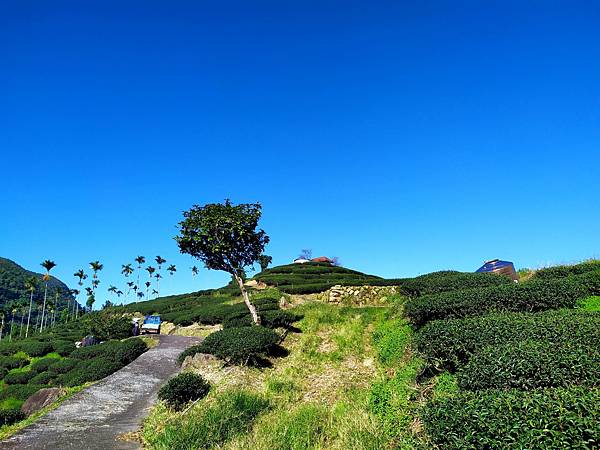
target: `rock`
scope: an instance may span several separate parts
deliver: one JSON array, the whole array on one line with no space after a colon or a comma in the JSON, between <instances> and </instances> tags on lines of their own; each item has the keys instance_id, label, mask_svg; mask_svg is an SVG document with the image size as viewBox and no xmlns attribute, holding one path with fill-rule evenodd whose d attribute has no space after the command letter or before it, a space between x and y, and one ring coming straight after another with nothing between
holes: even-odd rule
<instances>
[{"instance_id":1,"label":"rock","mask_svg":"<svg viewBox=\"0 0 600 450\"><path fill-rule=\"evenodd\" d=\"M218 367L222 365L221 361L216 357L214 355L201 353L197 353L192 356L187 356L182 364L182 371L191 369L195 369L218 365Z\"/></svg>"},{"instance_id":2,"label":"rock","mask_svg":"<svg viewBox=\"0 0 600 450\"><path fill-rule=\"evenodd\" d=\"M66 394L66 390L61 388L44 388L30 396L21 407L21 411L28 416L40 410L49 405L62 396Z\"/></svg>"}]
</instances>

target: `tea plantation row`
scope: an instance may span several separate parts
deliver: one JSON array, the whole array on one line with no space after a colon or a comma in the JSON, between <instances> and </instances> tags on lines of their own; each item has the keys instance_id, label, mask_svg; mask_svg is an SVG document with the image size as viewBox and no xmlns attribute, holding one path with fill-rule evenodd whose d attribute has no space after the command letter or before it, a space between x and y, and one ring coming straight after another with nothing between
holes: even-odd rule
<instances>
[{"instance_id":1,"label":"tea plantation row","mask_svg":"<svg viewBox=\"0 0 600 450\"><path fill-rule=\"evenodd\" d=\"M431 375L446 370L454 375L458 389L456 393L437 397L427 403L421 414L431 444L445 449L472 448L597 448L600 444L600 370L600 313L574 309L584 297L600 293L600 273L597 263L589 262L581 265L546 269L535 274L530 281L520 284L464 289L413 298L407 302L405 312L418 329L414 342Z\"/></svg>"},{"instance_id":2,"label":"tea plantation row","mask_svg":"<svg viewBox=\"0 0 600 450\"><path fill-rule=\"evenodd\" d=\"M0 425L6 425L21 420L24 416L20 409L25 400L42 388L62 386L67 387L77 386L104 378L132 361L148 349L143 340L137 338L122 340L115 339L95 346L76 348L73 342L82 338L89 330L88 326L97 320L89 317L89 322L81 320L55 327L51 332L38 335L27 339L0 343ZM105 334L119 338L127 336L130 326L127 319L118 318L122 331L127 321L126 331L119 335L105 329ZM107 315L103 315L101 323L115 324Z\"/></svg>"}]
</instances>

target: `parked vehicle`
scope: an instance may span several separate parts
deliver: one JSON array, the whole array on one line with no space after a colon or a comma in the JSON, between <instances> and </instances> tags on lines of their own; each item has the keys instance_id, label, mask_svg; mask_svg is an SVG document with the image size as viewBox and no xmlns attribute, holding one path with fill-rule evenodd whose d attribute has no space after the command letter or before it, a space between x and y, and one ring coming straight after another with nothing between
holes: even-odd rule
<instances>
[{"instance_id":1,"label":"parked vehicle","mask_svg":"<svg viewBox=\"0 0 600 450\"><path fill-rule=\"evenodd\" d=\"M159 315L150 315L145 317L144 321L141 327L141 333L144 334L148 333L153 332L157 334L161 334L160 333L161 320Z\"/></svg>"}]
</instances>

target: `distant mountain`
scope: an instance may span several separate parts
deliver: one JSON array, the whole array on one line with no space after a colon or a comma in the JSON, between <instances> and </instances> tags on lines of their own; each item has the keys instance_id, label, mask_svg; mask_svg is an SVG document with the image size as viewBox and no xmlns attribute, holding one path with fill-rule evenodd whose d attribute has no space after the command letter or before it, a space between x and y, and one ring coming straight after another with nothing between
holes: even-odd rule
<instances>
[{"instance_id":1,"label":"distant mountain","mask_svg":"<svg viewBox=\"0 0 600 450\"><path fill-rule=\"evenodd\" d=\"M0 309L9 303L23 299L29 302L29 293L25 288L25 280L33 276L39 279L39 286L37 290L34 294L34 300L39 303L43 302L44 291L43 274L30 271L25 269L13 261L5 258L0 257ZM50 276L48 283L48 298L54 300L57 287L61 292L58 303L58 310L65 308L68 300L73 298L70 293L69 287L57 278Z\"/></svg>"}]
</instances>

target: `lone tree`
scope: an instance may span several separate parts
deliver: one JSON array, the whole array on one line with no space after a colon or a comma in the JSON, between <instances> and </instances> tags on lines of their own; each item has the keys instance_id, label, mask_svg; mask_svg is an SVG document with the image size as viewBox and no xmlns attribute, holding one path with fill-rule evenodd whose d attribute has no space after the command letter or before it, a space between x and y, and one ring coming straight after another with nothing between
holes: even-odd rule
<instances>
[{"instance_id":1,"label":"lone tree","mask_svg":"<svg viewBox=\"0 0 600 450\"><path fill-rule=\"evenodd\" d=\"M258 259L258 262L261 268L261 271L263 271L267 269L269 265L272 261L272 257L268 255L266 255L262 254L264 255L260 255Z\"/></svg>"},{"instance_id":2,"label":"lone tree","mask_svg":"<svg viewBox=\"0 0 600 450\"><path fill-rule=\"evenodd\" d=\"M190 210L183 213L184 219L179 225L180 233L175 238L182 253L186 253L201 260L208 269L225 271L233 276L238 284L244 300L256 325L261 323L255 306L251 302L243 281L244 268L252 265L259 260L269 239L264 230L257 228L262 208L259 203L234 205L227 199L223 205L219 203L202 206L194 205Z\"/></svg>"}]
</instances>

